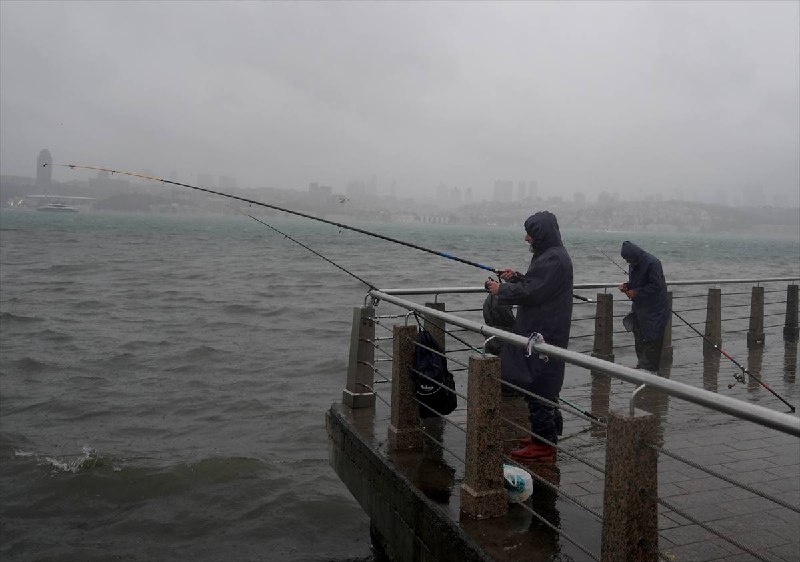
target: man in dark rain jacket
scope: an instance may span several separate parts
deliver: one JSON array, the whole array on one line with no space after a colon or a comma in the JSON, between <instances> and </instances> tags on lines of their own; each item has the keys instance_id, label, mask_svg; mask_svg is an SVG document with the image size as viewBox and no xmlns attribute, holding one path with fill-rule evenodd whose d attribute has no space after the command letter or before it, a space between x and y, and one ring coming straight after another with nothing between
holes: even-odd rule
<instances>
[{"instance_id":1,"label":"man in dark rain jacket","mask_svg":"<svg viewBox=\"0 0 800 562\"><path fill-rule=\"evenodd\" d=\"M530 244L530 251L534 254L525 275L510 269L503 270L500 277L508 283L486 282L486 290L499 297L500 305L518 305L517 316L513 328L514 333L528 337L534 332L542 335L546 343L567 348L570 333L573 297L573 269L570 257L563 245L556 216L546 210L530 216L524 223L526 234L525 241ZM564 377L565 362L533 353L527 358L525 349L504 344L500 355L502 380L518 386L553 403L557 403ZM533 460L552 463L556 450L553 444L557 442L561 424L560 410L533 397L526 395L533 438L520 440L521 448L510 452L512 458L524 461Z\"/></svg>"},{"instance_id":2,"label":"man in dark rain jacket","mask_svg":"<svg viewBox=\"0 0 800 562\"><path fill-rule=\"evenodd\" d=\"M666 283L661 263L656 257L629 241L624 241L621 248L621 257L629 263L629 280L618 287L632 302L631 314L626 317L626 327L633 330L638 361L637 368L657 372L659 368L663 344L663 335L670 315Z\"/></svg>"}]
</instances>

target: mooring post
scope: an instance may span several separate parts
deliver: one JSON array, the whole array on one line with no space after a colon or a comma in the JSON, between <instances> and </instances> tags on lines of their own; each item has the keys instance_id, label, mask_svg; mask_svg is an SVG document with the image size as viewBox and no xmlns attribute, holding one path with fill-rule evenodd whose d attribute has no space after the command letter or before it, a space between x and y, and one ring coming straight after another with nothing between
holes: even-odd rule
<instances>
[{"instance_id":1,"label":"mooring post","mask_svg":"<svg viewBox=\"0 0 800 562\"><path fill-rule=\"evenodd\" d=\"M412 375L413 360L417 331L416 325L406 326L394 325L393 330L393 357L391 411L391 418L388 430L389 449L393 450L408 449L420 449L422 445L421 432L419 432L419 405L414 396L414 386Z\"/></svg>"},{"instance_id":2,"label":"mooring post","mask_svg":"<svg viewBox=\"0 0 800 562\"><path fill-rule=\"evenodd\" d=\"M604 493L601 562L632 561L656 561L658 557L657 451L650 446L657 437L657 419L655 415L636 409L633 414L613 411L608 415L605 482Z\"/></svg>"},{"instance_id":3,"label":"mooring post","mask_svg":"<svg viewBox=\"0 0 800 562\"><path fill-rule=\"evenodd\" d=\"M721 289L717 288L709 288L708 293L705 333L706 338L703 342L704 353L708 353L716 351L713 345L720 346L722 342L721 333Z\"/></svg>"},{"instance_id":4,"label":"mooring post","mask_svg":"<svg viewBox=\"0 0 800 562\"><path fill-rule=\"evenodd\" d=\"M596 293L596 308L594 342L592 356L609 361L614 362L613 341L613 295L604 293ZM610 395L610 376L600 372L592 370L591 412L598 417L604 418L608 414ZM600 426L592 425L592 435L602 434L605 430Z\"/></svg>"},{"instance_id":5,"label":"mooring post","mask_svg":"<svg viewBox=\"0 0 800 562\"><path fill-rule=\"evenodd\" d=\"M500 387L500 362L497 356L474 356L469 357L469 367L467 401L466 461L464 482L461 487L461 512L473 519L483 519L501 516L507 512L508 498L503 485L503 466L500 417L501 392Z\"/></svg>"},{"instance_id":6,"label":"mooring post","mask_svg":"<svg viewBox=\"0 0 800 562\"><path fill-rule=\"evenodd\" d=\"M375 334L374 317L374 309L371 305L353 308L353 317L347 377L347 385L343 392L342 402L352 408L374 407L375 401L375 394L373 390L374 380L374 338Z\"/></svg>"},{"instance_id":7,"label":"mooring post","mask_svg":"<svg viewBox=\"0 0 800 562\"><path fill-rule=\"evenodd\" d=\"M800 329L798 325L798 284L787 285L787 295L785 321L783 332L784 341L797 342L800 334Z\"/></svg>"},{"instance_id":8,"label":"mooring post","mask_svg":"<svg viewBox=\"0 0 800 562\"><path fill-rule=\"evenodd\" d=\"M764 326L764 286L753 286L751 293L751 300L749 326L747 334L747 347L750 349L763 346L765 341Z\"/></svg>"}]
</instances>

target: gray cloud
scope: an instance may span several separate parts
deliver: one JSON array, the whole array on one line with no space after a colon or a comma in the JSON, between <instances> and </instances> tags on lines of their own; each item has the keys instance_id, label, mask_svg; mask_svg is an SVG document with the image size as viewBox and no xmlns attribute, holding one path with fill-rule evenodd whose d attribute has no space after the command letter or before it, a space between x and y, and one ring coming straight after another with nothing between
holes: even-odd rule
<instances>
[{"instance_id":1,"label":"gray cloud","mask_svg":"<svg viewBox=\"0 0 800 562\"><path fill-rule=\"evenodd\" d=\"M409 195L417 195L442 182L489 195L494 179L537 180L544 194L613 191L629 196L659 192L736 192L753 183L797 206L800 185L800 10L796 2L345 3L211 2L139 3L19 2L0 2L0 163L4 174L31 175L36 153L46 146L57 160L166 174L176 170L182 180L194 181L198 174L231 175L242 185L303 188L312 180L342 188L347 181L376 175L384 185L395 178ZM75 172L58 170L54 179L69 180Z\"/></svg>"}]
</instances>

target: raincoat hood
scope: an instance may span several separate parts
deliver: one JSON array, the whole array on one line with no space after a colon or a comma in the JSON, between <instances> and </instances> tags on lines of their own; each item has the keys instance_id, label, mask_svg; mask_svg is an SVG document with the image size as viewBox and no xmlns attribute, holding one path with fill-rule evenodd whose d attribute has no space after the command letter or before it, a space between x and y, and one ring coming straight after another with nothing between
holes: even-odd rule
<instances>
[{"instance_id":1,"label":"raincoat hood","mask_svg":"<svg viewBox=\"0 0 800 562\"><path fill-rule=\"evenodd\" d=\"M556 216L548 211L541 211L530 216L524 223L525 232L532 237L531 247L533 248L534 254L538 254L551 247L556 246L563 246L562 242Z\"/></svg>"},{"instance_id":2,"label":"raincoat hood","mask_svg":"<svg viewBox=\"0 0 800 562\"><path fill-rule=\"evenodd\" d=\"M621 257L627 261L632 263L636 263L642 260L644 252L642 249L635 244L629 241L624 241L621 248Z\"/></svg>"}]
</instances>

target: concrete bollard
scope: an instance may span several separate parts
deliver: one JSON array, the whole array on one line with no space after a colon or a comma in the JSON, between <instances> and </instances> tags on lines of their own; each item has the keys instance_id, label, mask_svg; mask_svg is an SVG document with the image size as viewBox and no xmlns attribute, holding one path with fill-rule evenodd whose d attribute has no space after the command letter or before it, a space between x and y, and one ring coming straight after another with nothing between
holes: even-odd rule
<instances>
[{"instance_id":1,"label":"concrete bollard","mask_svg":"<svg viewBox=\"0 0 800 562\"><path fill-rule=\"evenodd\" d=\"M604 494L601 562L632 561L656 561L658 557L657 451L648 446L657 439L657 416L636 409L633 414L610 411L607 430L606 470Z\"/></svg>"},{"instance_id":2,"label":"concrete bollard","mask_svg":"<svg viewBox=\"0 0 800 562\"><path fill-rule=\"evenodd\" d=\"M443 418L439 416L432 416L420 420L420 424L423 429L431 438L423 440L423 446L426 456L432 459L441 459L443 454L442 448L440 444L443 443L444 437L445 422ZM422 312L423 320L423 326L432 336L444 354L446 350L446 323L442 320L428 316ZM441 302L426 302L424 306L440 311L445 311L445 303Z\"/></svg>"},{"instance_id":3,"label":"concrete bollard","mask_svg":"<svg viewBox=\"0 0 800 562\"><path fill-rule=\"evenodd\" d=\"M594 342L592 356L613 362L614 360L613 345L613 294L598 293L596 296L597 303L596 310L595 323Z\"/></svg>"},{"instance_id":4,"label":"concrete bollard","mask_svg":"<svg viewBox=\"0 0 800 562\"><path fill-rule=\"evenodd\" d=\"M747 348L762 347L765 341L764 326L764 286L752 286L749 326L747 334Z\"/></svg>"},{"instance_id":5,"label":"concrete bollard","mask_svg":"<svg viewBox=\"0 0 800 562\"><path fill-rule=\"evenodd\" d=\"M716 350L709 341L718 346L722 344L721 329L722 322L721 319L721 289L717 288L709 288L708 292L707 309L705 329L705 335L707 339L704 339L703 345L704 353L709 353Z\"/></svg>"},{"instance_id":6,"label":"concrete bollard","mask_svg":"<svg viewBox=\"0 0 800 562\"><path fill-rule=\"evenodd\" d=\"M613 341L613 295L604 293L597 293L596 298L597 303L596 308L594 342L592 356L609 361L614 362ZM610 379L608 375L592 370L591 375L592 379L591 410L592 414L601 418L605 418L608 412L611 389ZM593 425L591 430L593 435L598 436L603 434L605 430L601 426Z\"/></svg>"},{"instance_id":7,"label":"concrete bollard","mask_svg":"<svg viewBox=\"0 0 800 562\"><path fill-rule=\"evenodd\" d=\"M443 353L446 351L446 340L445 335L446 323L442 320L430 317L422 313L424 321L423 326L433 337ZM426 302L424 306L440 311L445 311L445 303L435 302Z\"/></svg>"},{"instance_id":8,"label":"concrete bollard","mask_svg":"<svg viewBox=\"0 0 800 562\"><path fill-rule=\"evenodd\" d=\"M503 481L503 452L501 440L500 411L501 394L500 389L500 362L497 356L472 356L469 360L469 372L467 402L466 461L464 481L461 487L461 512L472 519L483 519L502 516L508 511L508 500Z\"/></svg>"},{"instance_id":9,"label":"concrete bollard","mask_svg":"<svg viewBox=\"0 0 800 562\"><path fill-rule=\"evenodd\" d=\"M370 306L354 307L346 387L343 391L342 402L352 408L358 408L375 407L375 394L373 390L374 380L374 346L373 342L375 334L374 317L374 308Z\"/></svg>"},{"instance_id":10,"label":"concrete bollard","mask_svg":"<svg viewBox=\"0 0 800 562\"><path fill-rule=\"evenodd\" d=\"M800 328L798 325L798 285L787 285L787 295L785 321L783 332L784 341L797 342L800 334Z\"/></svg>"},{"instance_id":11,"label":"concrete bollard","mask_svg":"<svg viewBox=\"0 0 800 562\"><path fill-rule=\"evenodd\" d=\"M393 352L391 417L388 432L389 450L422 449L422 435L419 429L419 405L414 396L414 387L411 369L413 365L413 360L417 330L416 325L408 326L402 326L394 325L393 330Z\"/></svg>"}]
</instances>

